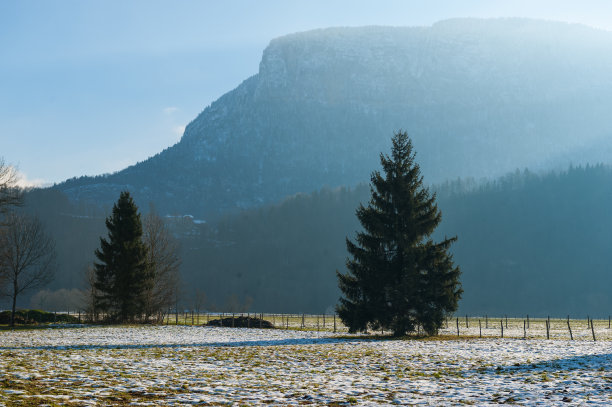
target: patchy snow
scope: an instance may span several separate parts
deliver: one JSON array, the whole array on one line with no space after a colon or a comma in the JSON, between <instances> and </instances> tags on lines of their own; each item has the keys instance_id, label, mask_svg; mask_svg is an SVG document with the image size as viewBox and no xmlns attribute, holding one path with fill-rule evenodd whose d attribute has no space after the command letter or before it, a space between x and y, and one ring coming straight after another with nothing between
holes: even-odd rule
<instances>
[{"instance_id":1,"label":"patchy snow","mask_svg":"<svg viewBox=\"0 0 612 407\"><path fill-rule=\"evenodd\" d=\"M341 337L328 332L171 326L145 327L92 327L0 332L0 404L12 405L22 401L75 405L125 404L144 405L242 404L252 405L351 404L367 405L410 404L430 405L467 404L485 405L503 403L537 405L609 405L612 401L612 354L609 341L483 338L450 340L369 340L362 337ZM522 328L509 328L507 334L522 336Z\"/></svg>"}]
</instances>

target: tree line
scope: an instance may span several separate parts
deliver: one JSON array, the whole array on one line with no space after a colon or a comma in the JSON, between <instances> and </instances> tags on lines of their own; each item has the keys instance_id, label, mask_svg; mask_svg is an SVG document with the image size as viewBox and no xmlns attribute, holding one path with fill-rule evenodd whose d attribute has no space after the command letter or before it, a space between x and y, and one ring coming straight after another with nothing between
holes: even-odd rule
<instances>
[{"instance_id":1,"label":"tree line","mask_svg":"<svg viewBox=\"0 0 612 407\"><path fill-rule=\"evenodd\" d=\"M494 180L458 179L430 187L436 193L438 205L444 216L432 237L436 241L457 234L460 238L451 248L455 261L461 265L464 294L457 312L470 314L509 315L596 316L596 311L606 317L612 305L607 289L612 283L612 257L608 242L612 240L612 169L605 165L572 166L563 171L542 173L520 170ZM227 216L218 222L198 224L187 218L164 223L180 242L181 276L178 299L181 306L192 307L196 299L206 294L205 304L199 300L202 309L269 312L313 313L332 312L341 294L336 281L335 270L343 270L347 255L345 237L354 238L361 226L355 215L355 207L370 200L370 186L362 184L352 187L325 188L311 193L291 196L279 203ZM106 230L104 220L111 212L72 204L61 192L50 190L32 190L25 194L23 212L37 213L56 242L58 271L54 280L47 286L50 291L66 288L85 288L84 270L95 261L94 252Z\"/></svg>"}]
</instances>

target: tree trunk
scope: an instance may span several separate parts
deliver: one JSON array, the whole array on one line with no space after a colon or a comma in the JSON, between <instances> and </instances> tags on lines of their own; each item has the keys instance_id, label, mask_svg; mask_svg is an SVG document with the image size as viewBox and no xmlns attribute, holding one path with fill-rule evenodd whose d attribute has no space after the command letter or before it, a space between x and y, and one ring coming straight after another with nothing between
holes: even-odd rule
<instances>
[{"instance_id":1,"label":"tree trunk","mask_svg":"<svg viewBox=\"0 0 612 407\"><path fill-rule=\"evenodd\" d=\"M12 308L10 324L11 327L14 327L15 323L16 304L17 292L17 284L15 281L14 286L14 290L12 298Z\"/></svg>"}]
</instances>

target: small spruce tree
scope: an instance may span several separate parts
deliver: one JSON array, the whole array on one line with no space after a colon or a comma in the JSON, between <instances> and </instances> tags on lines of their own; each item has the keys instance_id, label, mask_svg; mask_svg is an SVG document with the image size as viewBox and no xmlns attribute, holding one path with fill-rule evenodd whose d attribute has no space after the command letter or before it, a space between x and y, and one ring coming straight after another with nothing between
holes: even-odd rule
<instances>
[{"instance_id":1,"label":"small spruce tree","mask_svg":"<svg viewBox=\"0 0 612 407\"><path fill-rule=\"evenodd\" d=\"M350 255L346 263L348 272L344 274L337 272L340 288L344 295L337 307L338 314L350 332L385 329L392 331L395 336L415 331L420 325L427 334L436 334L446 314L455 311L462 292L459 281L460 271L454 264L449 249L456 237L446 238L441 242L435 243L429 238L441 220L441 213L436 205L435 198L424 186L411 141L405 132L400 131L392 138L392 153L390 157L381 153L380 158L384 175L375 170L371 177L371 199L368 206L359 205L356 214L363 228L356 236L356 243L346 239L347 249Z\"/></svg>"},{"instance_id":2,"label":"small spruce tree","mask_svg":"<svg viewBox=\"0 0 612 407\"><path fill-rule=\"evenodd\" d=\"M146 261L146 248L142 240L142 225L140 215L136 206L129 192L125 191L120 194L119 199L113 207L111 216L106 219L106 224L108 231L108 239L100 238L100 248L94 252L98 260L94 265L95 274L94 285L95 290L94 307L97 312L104 312L112 319L121 322L134 321L136 317L143 313L145 304L145 294L152 281L151 273Z\"/></svg>"}]
</instances>

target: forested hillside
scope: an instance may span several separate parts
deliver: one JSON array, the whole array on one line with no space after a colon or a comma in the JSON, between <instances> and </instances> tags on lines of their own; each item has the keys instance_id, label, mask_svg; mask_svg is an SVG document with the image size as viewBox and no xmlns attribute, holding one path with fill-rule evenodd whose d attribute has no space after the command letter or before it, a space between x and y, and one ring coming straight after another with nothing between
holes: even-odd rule
<instances>
[{"instance_id":1,"label":"forested hillside","mask_svg":"<svg viewBox=\"0 0 612 407\"><path fill-rule=\"evenodd\" d=\"M528 172L512 174L469 193L444 197L440 202L444 215L442 231L446 233L457 233L460 238L455 247L456 259L464 271L465 294L462 309L469 312L510 313L536 313L562 316L568 314L584 317L587 313L603 315L612 311L612 298L608 293L612 283L612 252L609 247L612 240L612 172L609 167L600 166L590 167L570 168L564 173L538 176Z\"/></svg>"},{"instance_id":2,"label":"forested hillside","mask_svg":"<svg viewBox=\"0 0 612 407\"><path fill-rule=\"evenodd\" d=\"M443 214L443 221L436 233L439 240L445 235L459 237L452 250L463 273L464 297L460 304L460 312L519 315L526 314L576 315L612 312L612 299L607 293L612 284L612 253L609 244L612 240L612 171L608 166L569 168L563 173L535 174L527 171L513 173L495 181L477 185L472 181L458 181L437 187L439 205ZM198 274L207 276L200 281L215 288L209 291L222 296L231 293L253 297L253 307L272 311L276 309L322 311L334 305L339 293L336 287L335 270L343 267L346 254L344 238L353 236L359 225L354 215L358 203L369 199L369 190L365 185L352 189L324 190L315 194L296 196L277 206L249 212L227 219L200 236L199 247L208 247L203 251L193 250L186 254L188 261L199 265Z\"/></svg>"},{"instance_id":3,"label":"forested hillside","mask_svg":"<svg viewBox=\"0 0 612 407\"><path fill-rule=\"evenodd\" d=\"M459 180L435 186L444 218L435 238L457 235L459 239L452 247L456 262L461 268L465 293L460 305L460 313L567 315L583 316L605 315L612 310L612 298L608 293L612 283L612 251L609 245L612 238L612 168L600 166L572 167L564 172L539 175L527 171L515 172L494 181L479 183L472 180ZM187 307L198 288L206 293L209 307L277 312L321 312L331 309L339 296L334 270L343 268L346 256L345 237L352 237L359 226L354 213L358 204L369 199L369 187L363 184L354 188L324 189L312 194L301 194L286 199L281 203L228 216L216 223L197 224L190 218L167 218L181 242L183 286L182 299ZM79 287L86 264L93 261L93 251L99 243L98 237L105 233L103 213L73 207L61 194L47 191L29 193L27 209L39 213L57 239L61 271L51 289Z\"/></svg>"}]
</instances>

